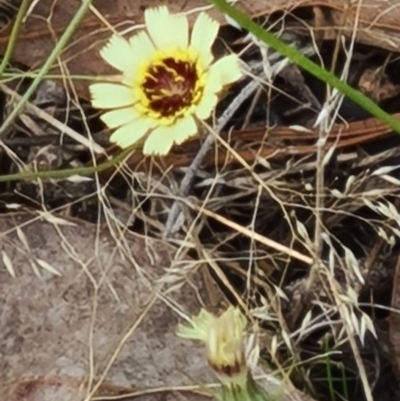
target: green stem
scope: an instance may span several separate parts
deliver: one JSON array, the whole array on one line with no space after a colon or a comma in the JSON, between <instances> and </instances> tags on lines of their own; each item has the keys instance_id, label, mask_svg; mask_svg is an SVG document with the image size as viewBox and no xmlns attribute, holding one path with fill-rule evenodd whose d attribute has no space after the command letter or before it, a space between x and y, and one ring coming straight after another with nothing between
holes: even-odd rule
<instances>
[{"instance_id":1,"label":"green stem","mask_svg":"<svg viewBox=\"0 0 400 401\"><path fill-rule=\"evenodd\" d=\"M311 74L335 88L352 100L381 121L385 123L395 131L400 133L400 121L380 108L375 102L336 77L336 76L317 65L294 48L286 44L269 32L254 22L244 14L229 4L224 0L206 0L210 3L214 5L222 12L229 16L245 29L254 35L269 46L274 49Z\"/></svg>"},{"instance_id":2,"label":"green stem","mask_svg":"<svg viewBox=\"0 0 400 401\"><path fill-rule=\"evenodd\" d=\"M228 384L222 384L222 394L221 401L271 401L275 399L275 396L267 395L265 391L256 383L251 374L249 374L246 384L243 386L234 383Z\"/></svg>"},{"instance_id":3,"label":"green stem","mask_svg":"<svg viewBox=\"0 0 400 401\"><path fill-rule=\"evenodd\" d=\"M23 0L20 6L8 41L6 51L1 62L0 67L0 78L2 77L5 69L11 57L18 35L22 22L27 10L31 0Z\"/></svg>"},{"instance_id":4,"label":"green stem","mask_svg":"<svg viewBox=\"0 0 400 401\"><path fill-rule=\"evenodd\" d=\"M38 73L34 71L23 72L25 71L14 72L6 71L1 74L1 78L9 78L13 79L20 78L37 78ZM72 74L68 76L71 80L75 81L76 80L92 82L103 82L110 78L108 76L96 75L97 76L83 75L74 75ZM45 74L44 79L54 79L59 80L63 78L63 74Z\"/></svg>"},{"instance_id":5,"label":"green stem","mask_svg":"<svg viewBox=\"0 0 400 401\"><path fill-rule=\"evenodd\" d=\"M76 13L68 26L55 46L53 50L38 73L30 86L12 111L8 116L0 128L0 137L2 136L8 127L19 114L42 80L52 66L72 35L87 11L93 0L82 0L82 4Z\"/></svg>"},{"instance_id":6,"label":"green stem","mask_svg":"<svg viewBox=\"0 0 400 401\"><path fill-rule=\"evenodd\" d=\"M73 175L83 175L81 176L89 175L100 172L106 170L110 168L128 156L134 149L133 147L128 147L130 148L125 149L120 153L112 159L100 164L96 166L86 167L80 167L69 169L34 172L28 172L18 173L6 175L0 175L0 182L7 182L20 180L39 179L61 178L65 178L69 177Z\"/></svg>"}]
</instances>

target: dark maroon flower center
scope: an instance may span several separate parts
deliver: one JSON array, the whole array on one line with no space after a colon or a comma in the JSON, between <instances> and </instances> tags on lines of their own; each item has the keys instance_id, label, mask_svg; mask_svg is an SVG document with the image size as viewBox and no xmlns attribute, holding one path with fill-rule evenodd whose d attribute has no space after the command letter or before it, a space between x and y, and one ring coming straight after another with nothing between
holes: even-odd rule
<instances>
[{"instance_id":1,"label":"dark maroon flower center","mask_svg":"<svg viewBox=\"0 0 400 401\"><path fill-rule=\"evenodd\" d=\"M142 85L142 89L149 102L149 106L151 110L158 113L163 117L173 117L179 115L179 113L193 104L196 97L198 75L195 64L187 61L177 60L171 57L163 59L160 63L150 65L147 71L145 80Z\"/></svg>"}]
</instances>

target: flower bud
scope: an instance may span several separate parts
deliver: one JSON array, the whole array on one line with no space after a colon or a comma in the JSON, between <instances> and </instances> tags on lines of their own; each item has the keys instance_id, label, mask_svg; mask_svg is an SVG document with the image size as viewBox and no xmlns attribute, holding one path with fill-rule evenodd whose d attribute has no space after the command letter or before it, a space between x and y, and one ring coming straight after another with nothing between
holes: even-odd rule
<instances>
[{"instance_id":1,"label":"flower bud","mask_svg":"<svg viewBox=\"0 0 400 401\"><path fill-rule=\"evenodd\" d=\"M238 308L229 307L221 316L217 317L202 309L197 317L194 317L191 322L191 327L180 325L178 327L177 333L180 337L197 340L204 342L206 346L208 362L216 374L222 385L222 397L223 401L267 401L268 398L261 387L255 382L247 365L244 350L244 343L245 331L247 323L246 318Z\"/></svg>"}]
</instances>

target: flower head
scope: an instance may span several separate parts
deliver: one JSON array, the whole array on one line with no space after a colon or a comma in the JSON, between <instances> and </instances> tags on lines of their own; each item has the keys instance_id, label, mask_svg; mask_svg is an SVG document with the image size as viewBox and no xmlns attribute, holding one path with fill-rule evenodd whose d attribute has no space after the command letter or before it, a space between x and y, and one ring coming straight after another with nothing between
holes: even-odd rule
<instances>
[{"instance_id":1,"label":"flower head","mask_svg":"<svg viewBox=\"0 0 400 401\"><path fill-rule=\"evenodd\" d=\"M233 54L223 57L214 63L211 47L217 36L219 24L204 13L198 15L189 39L189 24L186 17L170 14L166 6L145 10L146 29L127 40L115 34L100 52L103 59L122 73L120 82L96 83L90 86L93 107L110 109L101 117L108 127L117 129L111 136L110 140L123 148L127 147L139 141L144 142L143 153L166 155L174 144L180 144L198 132L197 120L205 120L210 116L218 100L217 96L223 87L240 79L242 75L237 56Z\"/></svg>"},{"instance_id":2,"label":"flower head","mask_svg":"<svg viewBox=\"0 0 400 401\"><path fill-rule=\"evenodd\" d=\"M220 317L216 317L202 309L198 316L192 319L192 326L190 327L179 325L177 334L182 337L199 340L206 344L208 362L214 370L222 382L245 382L247 379L247 369L244 352L244 332L247 324L246 319L239 309L230 307Z\"/></svg>"},{"instance_id":3,"label":"flower head","mask_svg":"<svg viewBox=\"0 0 400 401\"><path fill-rule=\"evenodd\" d=\"M268 401L269 398L263 389L254 380L251 373L246 364L246 360L244 352L244 338L247 322L245 317L238 308L230 307L220 316L216 317L203 309L200 311L199 315L193 318L190 326L179 325L177 333L180 337L202 341L206 344L208 361L222 384L222 397L216 397L217 400L228 401Z\"/></svg>"}]
</instances>

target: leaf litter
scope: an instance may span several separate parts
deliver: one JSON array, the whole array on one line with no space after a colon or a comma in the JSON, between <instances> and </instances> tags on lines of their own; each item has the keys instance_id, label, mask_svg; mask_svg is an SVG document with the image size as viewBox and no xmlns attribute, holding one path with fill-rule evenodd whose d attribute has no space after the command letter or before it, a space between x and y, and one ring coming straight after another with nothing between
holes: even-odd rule
<instances>
[{"instance_id":1,"label":"leaf litter","mask_svg":"<svg viewBox=\"0 0 400 401\"><path fill-rule=\"evenodd\" d=\"M188 196L182 199L176 189L200 145L196 140L174 151L170 159L145 159L139 154L88 181L77 175L71 179L22 180L2 184L3 264L3 304L7 304L2 345L3 363L12 364L13 369L5 369L9 398L25 393L32 399L43 396L86 397L97 385L81 390L82 380L92 384L101 378L96 395L127 395L136 386L177 388L194 383L176 372L187 371L187 359L173 367L171 350L189 346L175 341L172 322L178 322L174 307L182 314L193 314L199 302L210 307L226 301L243 305L259 326L261 357L275 376L289 377L281 386L298 388L300 399L330 400L345 396L348 400L393 398L398 390L392 367L398 366L396 331L396 291L390 300L398 263L398 138L346 99L334 108L326 107L332 100L320 82L287 64L271 51L246 40L246 34L226 24L220 31L221 42L242 55L250 70L265 69L263 62L269 61L268 79L259 81L259 94L245 102L229 121L222 143L215 144L198 170ZM84 39L75 41L63 56L71 57L67 67L81 100L71 99L63 86L46 85L43 93L31 100L32 107L9 129L4 139L2 174L82 167L94 162L86 142L92 140L108 151L107 135L95 112L85 101L85 85L73 79L74 74L105 74L96 60L96 49L109 34L102 20L88 16L77 35L87 31L98 35L95 45L83 56ZM310 28L315 34L327 21L316 16L327 15L337 21L342 11L334 2L272 1L267 7L259 2L248 2L253 16L278 33L283 29L286 38L315 60L321 60L340 75L352 57L347 80L394 114L400 112L399 100L398 59L388 56L398 39L397 28L388 13L382 14L391 30L382 31L382 20L371 26L381 35L367 36L364 28L370 19L366 2L362 2L360 31L351 54L339 44L336 64L331 66L336 37L329 36L329 31L315 42L310 39ZM26 71L41 64L53 43L48 29L64 27L79 2L57 3L51 20L42 20L33 39L32 17L24 27L13 60L18 67L11 90L23 95ZM144 320L124 343L123 333L132 328L132 313L137 318L151 299L151 287L166 286L156 295L164 309L146 312ZM178 197L181 207L180 219L171 237L164 238L164 226L173 203ZM126 30L118 7L108 12L104 1L94 5L101 16L113 26ZM196 365L190 376L208 382L210 378L198 369L206 366L200 353L191 345L184 355ZM219 118L243 88L241 83L221 100L215 117ZM160 363L153 352L163 344L166 376L153 370ZM29 17L43 13L54 2L38 1ZM24 325L47 335L41 340L34 334L19 338ZM25 213L23 218L8 214L16 205ZM355 8L350 9L346 23L353 29ZM296 4L302 6L288 13L272 12ZM120 352L109 370L106 363L116 350ZM178 11L189 12L198 5L190 2ZM9 106L10 91L3 93L4 104ZM141 10L130 10L135 24ZM21 315L9 313L11 303ZM38 108L52 118L42 119ZM392 356L382 344L388 344L394 352ZM377 7L390 7L389 3L378 2ZM164 314L167 328L161 336ZM145 344L146 355L136 351ZM65 126L75 134L66 137ZM323 157L317 161L318 144ZM38 345L45 351L33 354ZM34 51L26 52L29 41ZM76 134L87 140L76 141ZM334 124L326 133L322 128ZM129 370L140 365L139 372ZM323 187L316 181L323 178Z\"/></svg>"}]
</instances>

